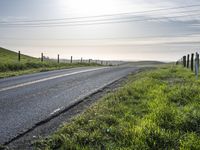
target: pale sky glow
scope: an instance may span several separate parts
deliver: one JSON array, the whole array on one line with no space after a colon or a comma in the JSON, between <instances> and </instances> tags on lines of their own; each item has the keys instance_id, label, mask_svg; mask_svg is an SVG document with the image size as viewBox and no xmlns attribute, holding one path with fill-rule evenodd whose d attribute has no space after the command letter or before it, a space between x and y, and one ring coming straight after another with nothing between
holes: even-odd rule
<instances>
[{"instance_id":1,"label":"pale sky glow","mask_svg":"<svg viewBox=\"0 0 200 150\"><path fill-rule=\"evenodd\" d=\"M68 58L72 55L76 58L85 57L83 58L104 59L127 60L162 60L166 61L179 59L178 58L183 55L191 52L200 51L200 2L196 0L148 0L28 0L5 0L0 0L0 47L4 47L16 51L21 50L23 53L39 57L41 52L45 52L49 57L55 57L59 53L62 58Z\"/></svg>"}]
</instances>

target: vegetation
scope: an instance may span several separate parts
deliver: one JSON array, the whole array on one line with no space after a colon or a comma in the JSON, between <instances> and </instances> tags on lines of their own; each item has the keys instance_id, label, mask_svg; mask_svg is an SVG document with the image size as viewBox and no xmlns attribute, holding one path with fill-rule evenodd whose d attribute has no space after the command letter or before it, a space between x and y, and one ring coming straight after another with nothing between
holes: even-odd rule
<instances>
[{"instance_id":1,"label":"vegetation","mask_svg":"<svg viewBox=\"0 0 200 150\"><path fill-rule=\"evenodd\" d=\"M0 62L1 64L5 64L9 63L9 64L13 63L13 64L18 62L18 54L15 52L5 49L0 47ZM39 59L32 57L21 54L21 61L22 63L29 62L37 62Z\"/></svg>"},{"instance_id":2,"label":"vegetation","mask_svg":"<svg viewBox=\"0 0 200 150\"><path fill-rule=\"evenodd\" d=\"M200 149L200 81L195 79L194 74L187 70L181 67L177 67L173 66L159 69L138 74L139 75L130 76L129 81L121 88L114 93L110 93L83 113L62 127L55 133L46 139L39 140L35 145L37 149L86 149L150 149L191 149L196 150Z\"/></svg>"},{"instance_id":3,"label":"vegetation","mask_svg":"<svg viewBox=\"0 0 200 150\"><path fill-rule=\"evenodd\" d=\"M21 59L19 63L18 60L18 54L12 51L6 49L0 48L0 78L11 76L15 76L18 75L31 73L38 72L53 70L58 69L70 68L74 67L93 66L99 66L99 64L93 63L87 64L89 63L58 63L53 60L49 60L42 62L40 62L40 59L24 55L21 55Z\"/></svg>"}]
</instances>

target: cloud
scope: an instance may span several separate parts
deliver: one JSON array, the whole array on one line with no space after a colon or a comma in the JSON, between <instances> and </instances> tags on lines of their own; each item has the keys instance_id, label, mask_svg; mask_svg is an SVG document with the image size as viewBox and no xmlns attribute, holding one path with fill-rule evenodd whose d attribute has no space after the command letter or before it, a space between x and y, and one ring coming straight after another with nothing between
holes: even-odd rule
<instances>
[{"instance_id":1,"label":"cloud","mask_svg":"<svg viewBox=\"0 0 200 150\"><path fill-rule=\"evenodd\" d=\"M27 17L23 16L3 16L0 18L0 22L8 22L21 21L28 19Z\"/></svg>"},{"instance_id":2,"label":"cloud","mask_svg":"<svg viewBox=\"0 0 200 150\"><path fill-rule=\"evenodd\" d=\"M91 0L96 5L96 9L89 3L81 2L85 7L80 6L73 5L73 7L84 9L84 10L77 9L76 11L67 4L66 0L36 0L30 3L28 0L21 0L14 2L11 0L1 1L8 5L0 5L0 21L32 20L75 17L125 13L132 13L132 14L115 17L110 17L111 19L116 18L120 20L124 19L141 20L144 21L133 21L124 23L99 25L81 26L76 26L49 28L0 28L1 35L0 36L0 44L17 49L24 46L28 49L34 47L43 47L40 49L49 49L51 48L56 49L60 47L69 47L66 53L67 55L72 46L75 50L79 46L78 52L87 51L87 46L92 47L91 49L95 52L95 46L102 47L116 47L111 50L109 55L112 55L118 46L123 50L117 55L126 55L130 55L130 59L135 56L135 51L139 48L137 58L139 54L146 50L152 51L152 57L158 52L165 54L172 52L177 52L177 56L184 54L189 49L198 47L200 42L200 35L197 34L193 35L199 31L200 23L200 6L159 11L145 12L144 11L166 8L179 7L190 5L200 5L199 0L191 0L187 1L179 0L168 1L164 0L101 0L103 1L95 0ZM54 39L66 38L67 39L84 39L113 38L117 37L121 38L126 37L133 37L132 39L102 40L73 40L52 40ZM4 39L5 36L9 37L13 37L17 39L21 38L25 40ZM130 50L133 56L126 52L126 47L131 47ZM148 38L133 38L138 36L151 36ZM176 36L176 35L188 33L189 35ZM28 39L44 39L46 40L30 40ZM164 37L159 37L159 35L169 35ZM29 50L30 56L34 51ZM79 2L76 0L68 0L72 2L74 1ZM154 53L155 46L157 51ZM101 5L97 5L97 4L101 3ZM86 7L89 4L88 9ZM138 12L142 12L144 13L136 13ZM91 2L90 0L86 2Z\"/></svg>"},{"instance_id":3,"label":"cloud","mask_svg":"<svg viewBox=\"0 0 200 150\"><path fill-rule=\"evenodd\" d=\"M127 39L112 39L92 40L72 40L62 39L52 40L48 39L34 40L36 39L31 40L27 39L28 40L22 39L23 40L17 39L19 40L11 39L7 39L1 40L1 43L12 44L22 45L29 46L27 45L36 46L53 47L60 46L71 47L90 46L133 46L152 45L166 45L177 44L182 45L180 44L187 45L200 44L200 34L192 34L190 35L181 36L177 36L153 37L146 37Z\"/></svg>"}]
</instances>

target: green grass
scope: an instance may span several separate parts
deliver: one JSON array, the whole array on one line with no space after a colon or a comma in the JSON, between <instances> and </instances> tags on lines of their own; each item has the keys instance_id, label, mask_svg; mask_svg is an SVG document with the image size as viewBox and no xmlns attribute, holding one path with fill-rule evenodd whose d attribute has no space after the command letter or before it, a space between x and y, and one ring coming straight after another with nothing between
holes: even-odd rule
<instances>
[{"instance_id":1,"label":"green grass","mask_svg":"<svg viewBox=\"0 0 200 150\"><path fill-rule=\"evenodd\" d=\"M87 64L89 63L59 63L59 64L53 60L45 60L44 62L40 62L40 59L24 55L21 55L21 60L22 61L18 62L18 54L12 51L2 48L0 48L0 78L1 78L20 75L24 74L28 74L38 72L53 70L60 69L76 67L93 66L100 66L99 64L93 63Z\"/></svg>"},{"instance_id":2,"label":"green grass","mask_svg":"<svg viewBox=\"0 0 200 150\"><path fill-rule=\"evenodd\" d=\"M142 73L136 75L130 76L129 81L121 88L115 92L107 95L87 110L82 114L75 118L69 123L67 123L59 129L56 133L45 139L41 139L34 144L37 149L59 149L63 150L70 149L95 149L93 150L100 149L142 149L179 149L181 150L186 149L200 150L200 81L195 80L194 74L187 70L180 67L167 67Z\"/></svg>"},{"instance_id":3,"label":"green grass","mask_svg":"<svg viewBox=\"0 0 200 150\"><path fill-rule=\"evenodd\" d=\"M7 49L3 48L0 47L0 60L1 64L14 63L18 63L18 53L11 51ZM25 55L21 54L21 61L22 63L31 62L36 62L40 60L37 58L32 57Z\"/></svg>"}]
</instances>

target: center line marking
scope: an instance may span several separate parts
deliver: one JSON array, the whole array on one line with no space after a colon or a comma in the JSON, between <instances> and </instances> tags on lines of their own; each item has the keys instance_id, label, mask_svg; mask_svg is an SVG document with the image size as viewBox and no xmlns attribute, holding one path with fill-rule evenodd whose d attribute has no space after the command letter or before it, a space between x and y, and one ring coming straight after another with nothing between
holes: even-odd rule
<instances>
[{"instance_id":1,"label":"center line marking","mask_svg":"<svg viewBox=\"0 0 200 150\"><path fill-rule=\"evenodd\" d=\"M50 80L63 77L72 75L86 72L94 71L104 69L108 67L105 67L103 68L89 69L75 72L64 74L55 76L42 79L36 80L37 81L32 81L16 85L8 87L7 87L0 89L0 92L12 89L21 87L37 83Z\"/></svg>"}]
</instances>

